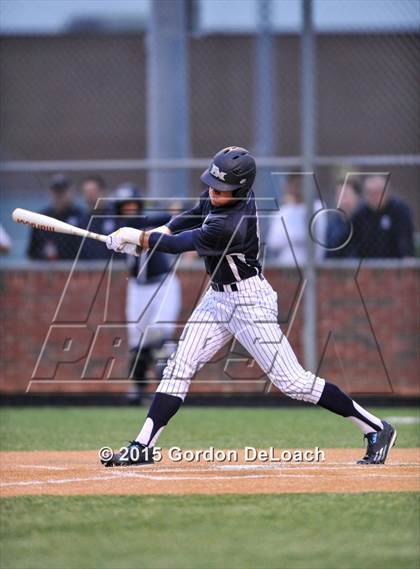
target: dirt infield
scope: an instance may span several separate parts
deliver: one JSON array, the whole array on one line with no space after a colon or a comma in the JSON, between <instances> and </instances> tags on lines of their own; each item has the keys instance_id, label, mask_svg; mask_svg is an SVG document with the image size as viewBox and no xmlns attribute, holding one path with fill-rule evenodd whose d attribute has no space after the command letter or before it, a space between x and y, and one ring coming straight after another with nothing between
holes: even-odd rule
<instances>
[{"instance_id":1,"label":"dirt infield","mask_svg":"<svg viewBox=\"0 0 420 569\"><path fill-rule=\"evenodd\" d=\"M355 461L361 456L361 449L324 449L325 461L316 463L276 462L246 462L243 449L238 450L238 460L227 462L172 462L165 451L162 461L157 464L139 467L117 468L105 468L99 464L97 451L72 451L4 452L0 453L1 497L42 494L53 495L134 494L173 494L276 493L327 492L354 493L372 491L420 491L420 449L393 449L386 465L378 466L365 466L355 465Z\"/></svg>"}]
</instances>

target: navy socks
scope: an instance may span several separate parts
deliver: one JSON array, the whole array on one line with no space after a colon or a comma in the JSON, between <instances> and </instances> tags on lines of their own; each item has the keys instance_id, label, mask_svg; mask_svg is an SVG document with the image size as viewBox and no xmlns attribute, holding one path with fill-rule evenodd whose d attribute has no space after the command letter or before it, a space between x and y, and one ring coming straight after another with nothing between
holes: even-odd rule
<instances>
[{"instance_id":1,"label":"navy socks","mask_svg":"<svg viewBox=\"0 0 420 569\"><path fill-rule=\"evenodd\" d=\"M176 414L182 403L182 399L176 396L169 395L164 393L156 392L149 410L147 418L136 440L146 446L154 446L163 429L172 417Z\"/></svg>"},{"instance_id":2,"label":"navy socks","mask_svg":"<svg viewBox=\"0 0 420 569\"><path fill-rule=\"evenodd\" d=\"M354 401L334 384L326 382L323 392L318 402L319 405L328 410L339 415L352 419L354 423L358 425L365 434L372 432L381 430L383 427L381 420L370 413Z\"/></svg>"}]
</instances>

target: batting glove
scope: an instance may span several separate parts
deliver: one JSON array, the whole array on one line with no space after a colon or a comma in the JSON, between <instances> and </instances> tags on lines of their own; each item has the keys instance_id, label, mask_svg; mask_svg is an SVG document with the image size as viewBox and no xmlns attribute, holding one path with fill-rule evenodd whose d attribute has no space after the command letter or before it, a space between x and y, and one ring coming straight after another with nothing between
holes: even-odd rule
<instances>
[{"instance_id":1,"label":"batting glove","mask_svg":"<svg viewBox=\"0 0 420 569\"><path fill-rule=\"evenodd\" d=\"M137 255L137 247L139 244L143 231L128 227L123 227L107 236L106 244L107 248L116 252Z\"/></svg>"}]
</instances>

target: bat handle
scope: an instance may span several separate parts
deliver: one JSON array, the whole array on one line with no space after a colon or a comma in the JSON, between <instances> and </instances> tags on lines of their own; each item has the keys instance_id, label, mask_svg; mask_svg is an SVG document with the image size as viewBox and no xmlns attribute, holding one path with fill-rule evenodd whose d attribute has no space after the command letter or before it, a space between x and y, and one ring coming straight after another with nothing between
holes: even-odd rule
<instances>
[{"instance_id":1,"label":"bat handle","mask_svg":"<svg viewBox=\"0 0 420 569\"><path fill-rule=\"evenodd\" d=\"M86 235L86 237L100 241L104 243L106 243L107 237L106 235L99 234L88 231Z\"/></svg>"}]
</instances>

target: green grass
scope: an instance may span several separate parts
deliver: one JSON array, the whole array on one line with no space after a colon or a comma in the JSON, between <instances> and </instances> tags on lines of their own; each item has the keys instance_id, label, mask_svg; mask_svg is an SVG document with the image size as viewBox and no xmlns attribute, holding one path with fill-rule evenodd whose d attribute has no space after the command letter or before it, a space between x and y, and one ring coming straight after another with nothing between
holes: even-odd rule
<instances>
[{"instance_id":1,"label":"green grass","mask_svg":"<svg viewBox=\"0 0 420 569\"><path fill-rule=\"evenodd\" d=\"M58 497L25 497L3 500L1 565L3 569L142 568L326 568L391 569L418 568L419 551L418 540L419 533L418 498L415 494L301 495L208 496Z\"/></svg>"},{"instance_id":2,"label":"green grass","mask_svg":"<svg viewBox=\"0 0 420 569\"><path fill-rule=\"evenodd\" d=\"M360 431L347 420L319 408L308 407L296 408L200 408L184 407L167 427L159 441L159 445L166 447L176 445L185 448L205 448L212 445L218 448L238 448L246 445L263 447L274 446L285 448L294 447L310 448L314 446L325 447L363 447ZM147 413L147 408L64 408L7 408L0 411L1 450L71 450L96 449L106 445L117 447L137 435ZM398 426L398 447L420 447L420 424L403 424ZM371 410L382 417L393 416L420 416L418 408L387 408Z\"/></svg>"},{"instance_id":3,"label":"green grass","mask_svg":"<svg viewBox=\"0 0 420 569\"><path fill-rule=\"evenodd\" d=\"M176 568L243 568L320 569L419 568L420 553L419 548L420 523L418 493L367 493L363 494L317 494L186 496L83 496L79 497L31 496L2 499L0 514L0 567L5 569ZM245 445L291 447L362 447L361 433L348 421L317 408L185 408L172 421L158 442L163 446L238 448ZM117 446L137 434L147 412L145 408L51 408L3 408L0 414L0 436L2 450L63 450L96 449L104 445ZM402 424L398 426L400 447L420 446L420 424ZM419 410L412 408L388 408L371 410L381 416L419 416Z\"/></svg>"}]
</instances>

